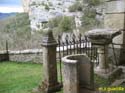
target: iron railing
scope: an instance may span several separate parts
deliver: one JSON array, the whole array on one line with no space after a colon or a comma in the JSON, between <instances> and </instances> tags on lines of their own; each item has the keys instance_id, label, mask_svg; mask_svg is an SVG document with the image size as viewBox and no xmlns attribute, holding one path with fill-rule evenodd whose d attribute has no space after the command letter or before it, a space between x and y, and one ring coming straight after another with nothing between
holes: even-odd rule
<instances>
[{"instance_id":1,"label":"iron railing","mask_svg":"<svg viewBox=\"0 0 125 93\"><path fill-rule=\"evenodd\" d=\"M77 36L74 34L66 34L68 35L64 35L66 36L62 38L62 37L63 36L59 35L57 40L58 44L58 49L59 47L58 52L58 57L60 65L60 71L61 83L62 81L62 62L61 58L67 55L76 54L85 54L89 57L91 61L95 63L95 66L97 66L99 62L98 58L97 47L92 46L91 42L86 38L88 37L83 36L85 35L80 34Z\"/></svg>"}]
</instances>

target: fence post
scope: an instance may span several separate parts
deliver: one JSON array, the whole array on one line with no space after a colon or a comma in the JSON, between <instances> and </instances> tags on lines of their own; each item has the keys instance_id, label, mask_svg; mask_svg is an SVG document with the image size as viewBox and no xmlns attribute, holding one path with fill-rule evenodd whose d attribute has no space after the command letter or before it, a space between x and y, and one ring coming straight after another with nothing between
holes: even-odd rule
<instances>
[{"instance_id":1,"label":"fence post","mask_svg":"<svg viewBox=\"0 0 125 93\"><path fill-rule=\"evenodd\" d=\"M43 57L43 67L44 79L42 83L42 87L41 87L43 92L45 93L49 93L52 92L50 93L57 91L59 91L61 89L61 85L58 83L57 70L56 55L56 51L57 43L53 37L52 32L52 30L51 29L47 29L46 33L45 31L45 36L44 36L42 41Z\"/></svg>"},{"instance_id":2,"label":"fence post","mask_svg":"<svg viewBox=\"0 0 125 93\"><path fill-rule=\"evenodd\" d=\"M9 61L9 56L8 45L8 41L6 39L6 61Z\"/></svg>"}]
</instances>

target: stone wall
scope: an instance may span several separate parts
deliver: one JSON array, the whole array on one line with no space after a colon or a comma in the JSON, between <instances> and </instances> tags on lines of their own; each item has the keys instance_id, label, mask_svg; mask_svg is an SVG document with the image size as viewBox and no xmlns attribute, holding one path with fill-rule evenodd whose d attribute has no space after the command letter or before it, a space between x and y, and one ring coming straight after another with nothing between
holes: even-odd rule
<instances>
[{"instance_id":1,"label":"stone wall","mask_svg":"<svg viewBox=\"0 0 125 93\"><path fill-rule=\"evenodd\" d=\"M110 0L106 2L106 12L104 20L104 27L106 28L110 28L118 30L125 29L125 0ZM122 34L118 36L113 39L113 43L120 44L118 45L113 46L115 47L116 52L119 62L119 64L125 64L125 61L124 63L125 57L124 59L125 52L122 50L125 50L125 46L122 45L125 45L125 33L124 31L120 31L122 32Z\"/></svg>"},{"instance_id":2,"label":"stone wall","mask_svg":"<svg viewBox=\"0 0 125 93\"><path fill-rule=\"evenodd\" d=\"M15 51L9 50L9 55L6 54L6 51L2 52L4 51L0 51L0 61L4 61L9 60L10 61L25 62L39 63L43 63L43 55L42 57L43 53L42 55L43 51L42 49L28 49L26 50L21 50ZM59 61L59 53L59 49L57 46L57 61ZM63 55L63 52L64 52L65 55L66 54L65 50L66 52L66 48L65 47L64 51L63 50L62 46L60 49L62 49L60 51L62 51L61 54L62 55Z\"/></svg>"},{"instance_id":3,"label":"stone wall","mask_svg":"<svg viewBox=\"0 0 125 93\"><path fill-rule=\"evenodd\" d=\"M29 62L38 63L42 63L42 49L26 49L28 50L23 50L13 51L9 50L8 52L8 56L6 52L1 51L0 54L0 61L4 61L9 60L10 61L25 62Z\"/></svg>"},{"instance_id":4,"label":"stone wall","mask_svg":"<svg viewBox=\"0 0 125 93\"><path fill-rule=\"evenodd\" d=\"M23 54L9 54L9 60L12 61L23 62L27 62L38 63L42 63L42 53L25 53Z\"/></svg>"},{"instance_id":5,"label":"stone wall","mask_svg":"<svg viewBox=\"0 0 125 93\"><path fill-rule=\"evenodd\" d=\"M119 13L117 14L113 13L111 14L107 14L105 17L105 28L109 28L118 29L119 30L120 29L124 29L124 14L123 13ZM123 44L123 32L122 34L114 38L113 42L119 44Z\"/></svg>"},{"instance_id":6,"label":"stone wall","mask_svg":"<svg viewBox=\"0 0 125 93\"><path fill-rule=\"evenodd\" d=\"M118 29L123 29L124 25L124 14L122 13L117 13L119 14L115 13L117 14L113 13L111 14L109 14L105 15L105 27L107 28L108 27L117 29L120 28Z\"/></svg>"},{"instance_id":7,"label":"stone wall","mask_svg":"<svg viewBox=\"0 0 125 93\"><path fill-rule=\"evenodd\" d=\"M4 53L0 53L0 61L8 61L9 60L9 56L5 51Z\"/></svg>"}]
</instances>

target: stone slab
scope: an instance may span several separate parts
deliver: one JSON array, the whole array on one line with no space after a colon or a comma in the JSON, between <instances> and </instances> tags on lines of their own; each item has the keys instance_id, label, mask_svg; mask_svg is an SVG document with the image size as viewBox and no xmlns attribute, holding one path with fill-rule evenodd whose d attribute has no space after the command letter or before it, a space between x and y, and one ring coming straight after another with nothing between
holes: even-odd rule
<instances>
[{"instance_id":1,"label":"stone slab","mask_svg":"<svg viewBox=\"0 0 125 93\"><path fill-rule=\"evenodd\" d=\"M92 43L98 45L102 44L102 45L106 44L110 44L111 43L113 38L118 35L122 33L116 29L111 29L107 28L109 29L94 29L89 31L85 33L85 36L89 38Z\"/></svg>"}]
</instances>

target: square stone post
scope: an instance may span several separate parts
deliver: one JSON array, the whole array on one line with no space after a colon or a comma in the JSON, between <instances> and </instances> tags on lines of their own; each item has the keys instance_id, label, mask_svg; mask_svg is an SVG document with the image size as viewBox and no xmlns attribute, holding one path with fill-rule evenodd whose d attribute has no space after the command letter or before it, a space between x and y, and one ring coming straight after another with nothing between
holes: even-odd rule
<instances>
[{"instance_id":1,"label":"square stone post","mask_svg":"<svg viewBox=\"0 0 125 93\"><path fill-rule=\"evenodd\" d=\"M56 48L57 44L54 38L53 39L52 30L48 29L45 33L45 37L44 35L42 42L43 56L43 65L44 79L42 83L41 89L43 92L41 93L52 93L60 90L61 89L61 85L58 83L57 74L57 70L56 55Z\"/></svg>"}]
</instances>

